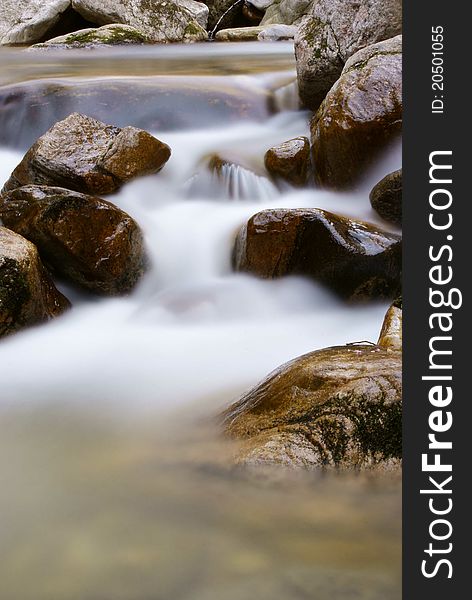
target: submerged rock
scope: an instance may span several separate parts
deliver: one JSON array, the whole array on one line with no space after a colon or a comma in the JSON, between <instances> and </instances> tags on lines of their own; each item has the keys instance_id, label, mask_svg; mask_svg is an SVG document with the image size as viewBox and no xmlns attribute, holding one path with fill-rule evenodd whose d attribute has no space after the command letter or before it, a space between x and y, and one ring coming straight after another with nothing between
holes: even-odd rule
<instances>
[{"instance_id":1,"label":"submerged rock","mask_svg":"<svg viewBox=\"0 0 472 600\"><path fill-rule=\"evenodd\" d=\"M146 132L132 127L122 129L103 123L84 115L75 113L56 124L36 141L13 172L9 180L5 185L4 191L31 184L55 185L86 193L106 194L114 192L128 181L136 177L159 171L170 157L171 152L169 147Z\"/></svg>"},{"instance_id":2,"label":"submerged rock","mask_svg":"<svg viewBox=\"0 0 472 600\"><path fill-rule=\"evenodd\" d=\"M260 384L227 409L223 415L224 429L227 435L242 441L235 462L247 465L281 465L291 467L321 467L386 469L398 467L402 454L402 375L401 352L372 345L349 345L319 350L295 359L274 371Z\"/></svg>"},{"instance_id":3,"label":"submerged rock","mask_svg":"<svg viewBox=\"0 0 472 600\"><path fill-rule=\"evenodd\" d=\"M71 0L1 0L0 5L0 45L22 45L31 44L39 41L57 24L60 19L62 14L69 8Z\"/></svg>"},{"instance_id":4,"label":"submerged rock","mask_svg":"<svg viewBox=\"0 0 472 600\"><path fill-rule=\"evenodd\" d=\"M307 137L297 137L269 149L265 155L265 165L269 173L276 178L280 178L296 186L304 186L307 182L310 165L310 145Z\"/></svg>"},{"instance_id":5,"label":"submerged rock","mask_svg":"<svg viewBox=\"0 0 472 600\"><path fill-rule=\"evenodd\" d=\"M330 91L312 120L311 127L313 158L316 181L323 186L340 189L350 187L358 180L379 154L401 132L402 118L402 37L398 36L392 39L367 47L353 55L347 62L340 78Z\"/></svg>"},{"instance_id":6,"label":"submerged rock","mask_svg":"<svg viewBox=\"0 0 472 600\"><path fill-rule=\"evenodd\" d=\"M249 272L264 278L275 278L292 274L305 275L328 286L341 296L353 300L377 298L393 298L399 294L401 282L401 238L369 224L339 216L320 209L273 209L260 212L253 216L239 232L234 248L234 266L237 271Z\"/></svg>"},{"instance_id":7,"label":"submerged rock","mask_svg":"<svg viewBox=\"0 0 472 600\"><path fill-rule=\"evenodd\" d=\"M48 273L42 264L35 246L26 239L10 230L0 226L0 338L22 328L36 324L56 317L70 307L70 303L55 287Z\"/></svg>"},{"instance_id":8,"label":"submerged rock","mask_svg":"<svg viewBox=\"0 0 472 600\"><path fill-rule=\"evenodd\" d=\"M300 97L303 103L313 110L317 109L332 86L338 79L347 60L357 51L367 46L400 34L402 30L402 0L318 0L301 23L296 39L295 46Z\"/></svg>"},{"instance_id":9,"label":"submerged rock","mask_svg":"<svg viewBox=\"0 0 472 600\"><path fill-rule=\"evenodd\" d=\"M140 228L129 215L112 204L101 199L61 188L44 186L25 186L0 196L0 217L7 227L24 236L38 247L41 257L58 274L85 288L99 293L111 295L126 293L131 290L143 274L145 263L144 245Z\"/></svg>"},{"instance_id":10,"label":"submerged rock","mask_svg":"<svg viewBox=\"0 0 472 600\"><path fill-rule=\"evenodd\" d=\"M208 8L203 3L192 0L121 0L117 2L113 0L72 0L72 8L85 18L94 23L101 25L116 23L126 24L136 28L155 42L167 43L172 42L195 42L207 39L206 27L208 18Z\"/></svg>"},{"instance_id":11,"label":"submerged rock","mask_svg":"<svg viewBox=\"0 0 472 600\"><path fill-rule=\"evenodd\" d=\"M166 131L212 127L218 124L240 123L244 121L260 121L268 118L272 112L273 96L271 90L257 86L243 79L213 76L201 77L150 76L134 78L108 78L104 80L50 81L39 80L5 87L0 90L0 144L22 149L28 148L58 120L64 119L74 112L82 113L99 120L121 127L130 125L150 131L165 129ZM139 110L130 111L130 106L138 106Z\"/></svg>"},{"instance_id":12,"label":"submerged rock","mask_svg":"<svg viewBox=\"0 0 472 600\"><path fill-rule=\"evenodd\" d=\"M394 224L401 225L402 221L402 168L389 174L380 181L372 190L370 194L370 201L373 208L382 218Z\"/></svg>"},{"instance_id":13,"label":"submerged rock","mask_svg":"<svg viewBox=\"0 0 472 600\"><path fill-rule=\"evenodd\" d=\"M114 46L117 45L140 44L151 43L151 39L137 29L128 25L114 24L103 26L99 28L89 28L53 38L43 43L33 45L31 49L63 49L86 48L92 48L97 46L108 45Z\"/></svg>"}]
</instances>

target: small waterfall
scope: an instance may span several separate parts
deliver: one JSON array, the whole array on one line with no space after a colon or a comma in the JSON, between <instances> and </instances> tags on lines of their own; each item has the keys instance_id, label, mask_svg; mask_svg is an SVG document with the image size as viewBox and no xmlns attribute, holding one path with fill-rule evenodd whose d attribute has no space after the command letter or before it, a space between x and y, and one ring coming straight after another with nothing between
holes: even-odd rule
<instances>
[{"instance_id":1,"label":"small waterfall","mask_svg":"<svg viewBox=\"0 0 472 600\"><path fill-rule=\"evenodd\" d=\"M293 81L273 91L274 99L274 106L275 110L280 112L285 111L299 110L301 106L300 97L299 99L298 83L295 78Z\"/></svg>"}]
</instances>

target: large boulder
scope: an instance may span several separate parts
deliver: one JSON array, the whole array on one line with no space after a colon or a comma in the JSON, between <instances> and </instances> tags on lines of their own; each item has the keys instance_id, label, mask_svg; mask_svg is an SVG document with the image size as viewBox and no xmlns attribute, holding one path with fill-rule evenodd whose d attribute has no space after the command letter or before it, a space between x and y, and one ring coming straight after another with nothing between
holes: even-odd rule
<instances>
[{"instance_id":1,"label":"large boulder","mask_svg":"<svg viewBox=\"0 0 472 600\"><path fill-rule=\"evenodd\" d=\"M207 39L206 27L208 16L208 9L203 3L190 0L72 0L72 6L75 11L91 22L103 25L114 23L126 24L135 27L154 41L163 43L174 42L195 42Z\"/></svg>"},{"instance_id":2,"label":"large boulder","mask_svg":"<svg viewBox=\"0 0 472 600\"><path fill-rule=\"evenodd\" d=\"M40 260L36 247L29 241L10 230L0 226L0 338L19 329L56 317L66 310L70 305L69 301L56 289L49 275Z\"/></svg>"},{"instance_id":3,"label":"large boulder","mask_svg":"<svg viewBox=\"0 0 472 600\"><path fill-rule=\"evenodd\" d=\"M389 40L383 41L363 49L352 56L347 62L338 81L331 89L311 122L312 147L315 177L319 185L339 189L347 188L355 184L378 156L400 133L402 122L402 37L398 36Z\"/></svg>"},{"instance_id":4,"label":"large boulder","mask_svg":"<svg viewBox=\"0 0 472 600\"><path fill-rule=\"evenodd\" d=\"M393 37L402 32L402 0L318 0L302 22L296 37L295 47L300 97L303 103L313 110L317 109L332 86L338 79L347 60L356 52L365 47Z\"/></svg>"},{"instance_id":5,"label":"large boulder","mask_svg":"<svg viewBox=\"0 0 472 600\"><path fill-rule=\"evenodd\" d=\"M138 176L158 172L170 157L170 148L165 144L144 131L131 127L120 128L105 124L87 116L75 113L56 124L36 141L13 172L5 186L4 191L31 184L60 186L86 193L99 194L113 193L128 181Z\"/></svg>"},{"instance_id":6,"label":"large boulder","mask_svg":"<svg viewBox=\"0 0 472 600\"><path fill-rule=\"evenodd\" d=\"M401 275L401 238L369 224L339 216L320 209L273 209L262 211L253 216L239 232L234 249L234 266L236 270L252 273L264 278L275 278L292 274L305 275L328 286L343 297L354 300L383 297L394 298L399 294Z\"/></svg>"},{"instance_id":7,"label":"large boulder","mask_svg":"<svg viewBox=\"0 0 472 600\"><path fill-rule=\"evenodd\" d=\"M0 5L0 45L22 45L34 43L40 41L58 22L63 14L70 6L72 0L1 0Z\"/></svg>"},{"instance_id":8,"label":"large boulder","mask_svg":"<svg viewBox=\"0 0 472 600\"><path fill-rule=\"evenodd\" d=\"M135 28L127 25L115 24L103 26L99 28L90 28L84 29L50 39L45 42L33 45L30 49L72 49L93 48L98 46L135 45L139 45L151 43L151 39L147 36Z\"/></svg>"},{"instance_id":9,"label":"large boulder","mask_svg":"<svg viewBox=\"0 0 472 600\"><path fill-rule=\"evenodd\" d=\"M284 365L272 373L260 384L227 409L223 415L225 434L240 441L235 459L237 463L251 466L266 465L282 465L288 467L319 467L383 469L399 468L402 454L402 368L400 351L372 345L353 345L328 348L307 354Z\"/></svg>"},{"instance_id":10,"label":"large boulder","mask_svg":"<svg viewBox=\"0 0 472 600\"><path fill-rule=\"evenodd\" d=\"M266 153L264 159L266 168L271 175L275 178L284 180L295 186L301 186L306 185L310 168L310 145L307 137L297 137L269 149Z\"/></svg>"},{"instance_id":11,"label":"large boulder","mask_svg":"<svg viewBox=\"0 0 472 600\"><path fill-rule=\"evenodd\" d=\"M402 221L402 168L389 174L382 179L372 190L370 194L370 201L373 208L383 219L397 225L401 225Z\"/></svg>"},{"instance_id":12,"label":"large boulder","mask_svg":"<svg viewBox=\"0 0 472 600\"><path fill-rule=\"evenodd\" d=\"M43 260L59 275L86 289L103 294L112 295L125 293L131 290L143 273L145 265L145 256L141 229L130 216L112 204L101 199L61 188L44 186L24 186L0 196L0 217L6 226L28 239L36 245Z\"/></svg>"}]
</instances>

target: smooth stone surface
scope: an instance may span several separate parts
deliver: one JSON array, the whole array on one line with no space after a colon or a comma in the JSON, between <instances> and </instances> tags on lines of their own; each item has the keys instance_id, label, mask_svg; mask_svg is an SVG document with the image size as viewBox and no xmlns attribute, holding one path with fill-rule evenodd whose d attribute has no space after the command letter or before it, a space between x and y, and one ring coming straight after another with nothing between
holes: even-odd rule
<instances>
[{"instance_id":1,"label":"smooth stone surface","mask_svg":"<svg viewBox=\"0 0 472 600\"><path fill-rule=\"evenodd\" d=\"M402 168L389 174L382 179L372 190L370 194L370 201L373 208L382 218L394 224L401 225L402 221Z\"/></svg>"},{"instance_id":2,"label":"smooth stone surface","mask_svg":"<svg viewBox=\"0 0 472 600\"><path fill-rule=\"evenodd\" d=\"M402 455L402 373L401 352L372 345L350 345L329 348L307 354L292 361L275 370L265 380L227 409L223 415L224 433L241 441L235 459L236 463L253 466L268 465L279 465L287 467L325 467L390 470L399 468Z\"/></svg>"},{"instance_id":3,"label":"smooth stone surface","mask_svg":"<svg viewBox=\"0 0 472 600\"><path fill-rule=\"evenodd\" d=\"M174 42L195 42L207 39L206 27L208 18L208 9L203 3L192 0L121 0L117 2L113 0L72 0L72 8L89 21L102 25L113 23L121 23L136 27L155 42L165 43Z\"/></svg>"},{"instance_id":4,"label":"smooth stone surface","mask_svg":"<svg viewBox=\"0 0 472 600\"><path fill-rule=\"evenodd\" d=\"M170 157L171 152L169 147L146 132L132 127L121 129L101 122L84 115L74 113L65 119L57 123L33 144L4 187L4 191L31 184L59 186L85 193L100 194L107 194L115 192L126 182L136 177L157 172L161 169Z\"/></svg>"},{"instance_id":5,"label":"smooth stone surface","mask_svg":"<svg viewBox=\"0 0 472 600\"><path fill-rule=\"evenodd\" d=\"M294 39L297 31L297 27L288 25L279 24L277 25L266 26L262 32L258 36L259 41L277 41L290 40Z\"/></svg>"},{"instance_id":6,"label":"smooth stone surface","mask_svg":"<svg viewBox=\"0 0 472 600\"><path fill-rule=\"evenodd\" d=\"M302 186L307 183L310 166L310 147L309 140L305 137L297 137L269 149L266 153L264 159L266 168L271 175L276 178L280 178L296 186Z\"/></svg>"},{"instance_id":7,"label":"smooth stone surface","mask_svg":"<svg viewBox=\"0 0 472 600\"><path fill-rule=\"evenodd\" d=\"M347 61L340 78L330 91L311 121L311 140L315 173L315 178L320 186L338 189L352 188L367 170L387 147L401 133L402 119L402 37L398 36L389 40L364 48L355 54Z\"/></svg>"},{"instance_id":8,"label":"smooth stone surface","mask_svg":"<svg viewBox=\"0 0 472 600\"><path fill-rule=\"evenodd\" d=\"M375 298L394 298L399 294L401 282L401 238L364 222L356 221L318 209L268 209L260 212L253 216L238 234L233 254L235 270L252 273L261 277L270 279L292 274L305 275L326 285L343 297L353 300L363 300Z\"/></svg>"},{"instance_id":9,"label":"smooth stone surface","mask_svg":"<svg viewBox=\"0 0 472 600\"><path fill-rule=\"evenodd\" d=\"M55 287L49 275L41 262L36 247L23 237L4 227L0 226L0 338L21 329L56 317L70 307L70 303Z\"/></svg>"},{"instance_id":10,"label":"smooth stone surface","mask_svg":"<svg viewBox=\"0 0 472 600\"><path fill-rule=\"evenodd\" d=\"M264 31L264 27L258 26L254 26L252 27L242 27L223 29L217 32L215 36L215 40L222 42L233 42L254 41L258 41L258 37L260 33Z\"/></svg>"},{"instance_id":11,"label":"smooth stone surface","mask_svg":"<svg viewBox=\"0 0 472 600\"><path fill-rule=\"evenodd\" d=\"M33 45L30 49L58 49L91 48L104 45L109 46L152 43L150 38L135 28L127 25L115 24L111 24L96 28L89 28L53 38L43 43Z\"/></svg>"},{"instance_id":12,"label":"smooth stone surface","mask_svg":"<svg viewBox=\"0 0 472 600\"><path fill-rule=\"evenodd\" d=\"M295 41L295 47L300 97L306 107L317 110L327 93L340 76L345 63L357 51L365 47L400 34L402 30L402 0L318 0L301 23Z\"/></svg>"},{"instance_id":13,"label":"smooth stone surface","mask_svg":"<svg viewBox=\"0 0 472 600\"><path fill-rule=\"evenodd\" d=\"M126 293L134 287L144 272L145 258L143 239L139 226L129 215L112 204L101 199L61 188L44 186L26 186L0 196L0 217L6 226L27 238L37 246L42 258L58 274L86 289L106 295L114 295Z\"/></svg>"},{"instance_id":14,"label":"smooth stone surface","mask_svg":"<svg viewBox=\"0 0 472 600\"><path fill-rule=\"evenodd\" d=\"M0 45L16 45L31 44L40 41L45 35L50 30L54 27L71 4L71 0L1 0L0 5Z\"/></svg>"}]
</instances>

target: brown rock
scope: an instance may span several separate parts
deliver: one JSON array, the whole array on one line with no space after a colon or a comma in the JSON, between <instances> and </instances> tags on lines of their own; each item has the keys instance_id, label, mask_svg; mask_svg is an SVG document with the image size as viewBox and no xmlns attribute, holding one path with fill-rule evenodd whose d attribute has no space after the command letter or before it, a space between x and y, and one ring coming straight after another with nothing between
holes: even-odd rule
<instances>
[{"instance_id":1,"label":"brown rock","mask_svg":"<svg viewBox=\"0 0 472 600\"><path fill-rule=\"evenodd\" d=\"M251 4L245 1L242 7L242 14L246 22L250 25L255 26L259 25L264 15L264 11L260 10Z\"/></svg>"},{"instance_id":2,"label":"brown rock","mask_svg":"<svg viewBox=\"0 0 472 600\"><path fill-rule=\"evenodd\" d=\"M401 238L364 222L356 221L318 209L273 209L260 212L253 216L238 234L234 252L234 265L236 270L249 272L265 278L275 278L291 274L305 275L325 284L342 296L349 299L364 299L397 296L400 288L401 270Z\"/></svg>"},{"instance_id":3,"label":"brown rock","mask_svg":"<svg viewBox=\"0 0 472 600\"><path fill-rule=\"evenodd\" d=\"M402 373L400 352L371 345L352 345L329 348L307 354L284 365L273 372L260 384L227 409L223 415L223 423L226 434L241 441L236 458L237 463L249 465L282 465L292 467L387 468L398 467L402 453Z\"/></svg>"},{"instance_id":4,"label":"brown rock","mask_svg":"<svg viewBox=\"0 0 472 600\"><path fill-rule=\"evenodd\" d=\"M340 189L350 187L358 180L378 155L401 131L402 115L402 48L401 35L389 40L375 44L357 52L348 60L338 81L330 90L311 123L313 158L316 181L323 186Z\"/></svg>"},{"instance_id":5,"label":"brown rock","mask_svg":"<svg viewBox=\"0 0 472 600\"><path fill-rule=\"evenodd\" d=\"M32 243L6 228L0 226L0 338L15 331L56 317L70 307L70 303L55 287L49 275L41 262L36 248Z\"/></svg>"},{"instance_id":6,"label":"brown rock","mask_svg":"<svg viewBox=\"0 0 472 600\"><path fill-rule=\"evenodd\" d=\"M402 299L400 298L393 302L385 317L377 344L382 347L387 348L401 350L402 348Z\"/></svg>"},{"instance_id":7,"label":"brown rock","mask_svg":"<svg viewBox=\"0 0 472 600\"><path fill-rule=\"evenodd\" d=\"M264 160L266 168L271 175L277 178L280 178L296 186L304 186L307 182L310 163L310 145L307 137L297 137L271 148L266 152Z\"/></svg>"},{"instance_id":8,"label":"brown rock","mask_svg":"<svg viewBox=\"0 0 472 600\"><path fill-rule=\"evenodd\" d=\"M6 225L36 244L42 257L58 274L87 289L104 294L114 295L128 292L136 283L143 273L145 262L142 234L138 225L130 216L112 204L101 199L60 188L44 186L25 186L2 195L0 202L0 216Z\"/></svg>"},{"instance_id":9,"label":"brown rock","mask_svg":"<svg viewBox=\"0 0 472 600\"><path fill-rule=\"evenodd\" d=\"M387 175L373 188L370 194L370 201L373 208L382 218L394 224L401 225L402 221L402 168Z\"/></svg>"},{"instance_id":10,"label":"brown rock","mask_svg":"<svg viewBox=\"0 0 472 600\"><path fill-rule=\"evenodd\" d=\"M58 122L33 144L4 187L5 192L29 184L63 186L67 188L86 193L108 194L114 192L130 179L159 171L171 156L169 147L144 131L129 127L122 129L102 123L94 119L74 112L65 119Z\"/></svg>"}]
</instances>

